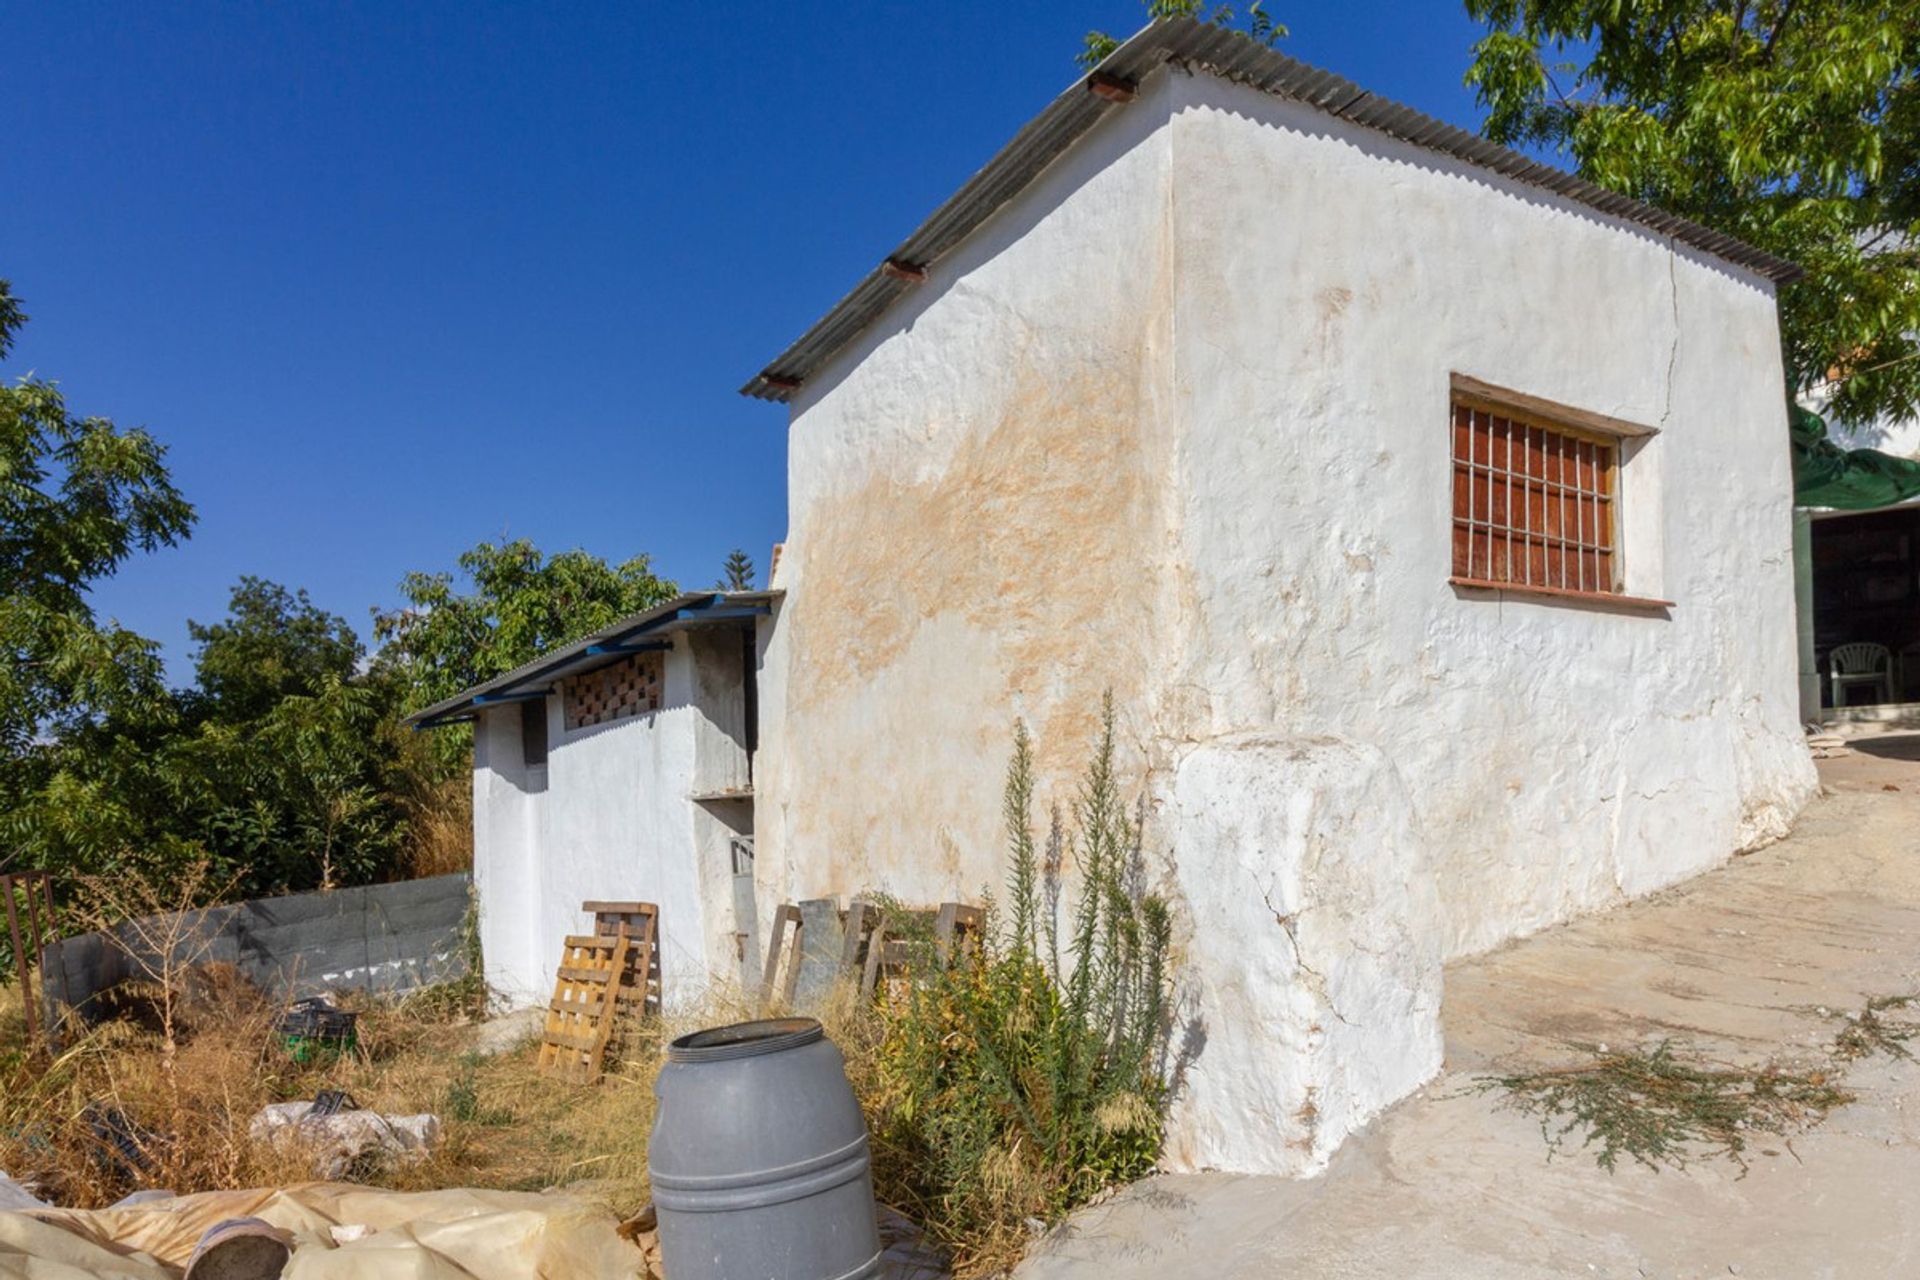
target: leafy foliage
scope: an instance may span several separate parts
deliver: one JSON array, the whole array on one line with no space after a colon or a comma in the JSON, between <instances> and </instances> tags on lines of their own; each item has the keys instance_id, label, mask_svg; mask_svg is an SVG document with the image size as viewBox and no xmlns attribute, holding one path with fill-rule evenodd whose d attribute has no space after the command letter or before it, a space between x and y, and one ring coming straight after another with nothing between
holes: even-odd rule
<instances>
[{"instance_id":1,"label":"leafy foliage","mask_svg":"<svg viewBox=\"0 0 1920 1280\"><path fill-rule=\"evenodd\" d=\"M330 681L350 681L365 651L346 619L315 608L304 589L290 594L284 587L257 577L243 576L231 593L228 619L215 624L188 623L189 634L198 647L196 666L199 690L209 713L229 722L250 720L266 714L284 697L307 695Z\"/></svg>"},{"instance_id":2,"label":"leafy foliage","mask_svg":"<svg viewBox=\"0 0 1920 1280\"><path fill-rule=\"evenodd\" d=\"M1287 28L1265 11L1263 0L1248 0L1237 13L1235 4L1213 2L1209 0L1145 0L1150 20L1178 17L1197 17L1223 27L1231 27L1238 23L1247 35L1263 45L1272 46L1289 34ZM1083 49L1077 57L1078 64L1088 68L1094 67L1118 47L1119 40L1104 31L1090 31L1085 37Z\"/></svg>"},{"instance_id":3,"label":"leafy foliage","mask_svg":"<svg viewBox=\"0 0 1920 1280\"><path fill-rule=\"evenodd\" d=\"M401 686L387 673L356 674L363 650L343 619L317 609L306 597L257 578L245 578L233 589L229 617L212 625L191 624L200 686L81 725L42 745L44 780L20 797L5 821L8 836L35 863L71 873L165 879L187 865L206 863L208 884L231 885L242 897L364 882L390 875L405 849L413 800L431 787L429 759L396 725Z\"/></svg>"},{"instance_id":4,"label":"leafy foliage","mask_svg":"<svg viewBox=\"0 0 1920 1280\"><path fill-rule=\"evenodd\" d=\"M376 617L384 650L372 664L352 626L298 592L254 576L238 581L223 620L187 624L194 643L195 687L170 690L154 643L93 615L88 592L134 556L182 541L194 514L173 484L162 447L147 433L72 415L54 384L29 377L0 388L0 639L10 658L0 672L0 863L58 868L70 886L90 876L175 886L189 866L205 868L197 883L248 897L373 881L424 868L440 872L464 863L469 850L464 788L447 785L466 740L427 740L400 729L403 712L517 665L544 649L673 595L641 556L615 567L579 550L547 558L526 541L476 547L460 559L474 589L458 593L451 574L410 574L407 607ZM6 281L0 281L0 356L10 352L25 316Z\"/></svg>"},{"instance_id":5,"label":"leafy foliage","mask_svg":"<svg viewBox=\"0 0 1920 1280\"><path fill-rule=\"evenodd\" d=\"M1017 729L1004 800L1011 862L1008 913L977 953L942 964L925 955L919 982L889 1011L880 1058L881 1088L873 1111L892 1186L910 1202L909 1211L949 1243L976 1252L1024 1238L1027 1218L1055 1219L1105 1188L1150 1172L1161 1147L1165 1090L1162 1069L1168 1029L1169 910L1161 900L1139 892L1140 828L1128 817L1115 770L1112 704L1107 700L1099 743L1076 799L1074 849L1083 879L1062 964L1050 955L1054 931L1030 811L1033 787L1032 747L1023 727Z\"/></svg>"},{"instance_id":6,"label":"leafy foliage","mask_svg":"<svg viewBox=\"0 0 1920 1280\"><path fill-rule=\"evenodd\" d=\"M1911 416L1920 406L1920 88L1914 80L1920 45L1920 0L1664 0L1626 5L1613 0L1467 0L1468 12L1488 26L1466 78L1487 110L1486 133L1497 141L1561 151L1588 179L1723 230L1806 267L1808 277L1780 295L1785 360L1792 389L1804 391L1831 382L1831 411L1845 421Z\"/></svg>"},{"instance_id":7,"label":"leafy foliage","mask_svg":"<svg viewBox=\"0 0 1920 1280\"><path fill-rule=\"evenodd\" d=\"M190 530L194 511L170 482L162 447L142 429L120 429L107 419L72 416L56 384L29 376L0 387L0 641L8 660L0 671L0 794L14 791L35 772L39 738L87 723L114 709L152 706L166 698L161 668L153 643L94 616L88 588L113 574L132 554L179 542ZM26 317L5 281L0 281L0 355L10 350Z\"/></svg>"},{"instance_id":8,"label":"leafy foliage","mask_svg":"<svg viewBox=\"0 0 1920 1280\"><path fill-rule=\"evenodd\" d=\"M525 539L497 544L484 542L459 556L458 565L472 589L459 592L453 573L409 573L401 583L406 606L374 614L381 662L394 668L405 686L408 709L419 709L524 664L546 650L674 597L677 587L652 573L649 557L640 555L616 565L578 549L547 556Z\"/></svg>"}]
</instances>

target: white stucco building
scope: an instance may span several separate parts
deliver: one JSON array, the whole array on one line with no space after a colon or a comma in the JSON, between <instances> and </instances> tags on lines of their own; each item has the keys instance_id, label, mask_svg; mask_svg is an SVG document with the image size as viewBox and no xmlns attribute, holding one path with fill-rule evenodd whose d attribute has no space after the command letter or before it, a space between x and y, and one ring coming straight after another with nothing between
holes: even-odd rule
<instances>
[{"instance_id":1,"label":"white stucco building","mask_svg":"<svg viewBox=\"0 0 1920 1280\"><path fill-rule=\"evenodd\" d=\"M907 900L936 901L1003 880L997 795L1016 715L1037 735L1047 801L1069 802L1104 689L1114 690L1159 884L1179 909L1185 1063L1168 1158L1177 1165L1311 1172L1351 1130L1438 1069L1442 962L1693 875L1784 832L1816 784L1797 718L1789 457L1774 293L1795 269L1750 247L1573 179L1204 24L1173 20L1145 30L1059 99L746 390L789 405L789 511L781 614L766 655L756 822L760 902L881 887Z\"/></svg>"},{"instance_id":2,"label":"white stucco building","mask_svg":"<svg viewBox=\"0 0 1920 1280\"><path fill-rule=\"evenodd\" d=\"M789 406L789 535L758 632L751 798L727 829L752 834L751 903L689 797L707 786L702 743L726 757L727 698L703 692L698 630L666 652L664 703L601 735L568 733L550 701L546 797L515 773L519 713L481 706L475 785L483 911L506 901L488 937L488 969L538 986L567 901L652 876L683 967L732 974L778 903L880 889L910 902L971 898L1004 880L999 794L1017 716L1036 736L1041 803L1069 803L1109 688L1120 708L1125 770L1144 800L1151 878L1177 909L1181 1069L1168 1157L1173 1166L1312 1173L1356 1127L1439 1068L1442 963L1684 878L1783 833L1816 785L1797 719L1789 467L1774 292L1794 268L1725 237L1597 189L1204 24L1175 19L1147 28L1056 101L746 390ZM556 805L575 761L602 799Z\"/></svg>"},{"instance_id":3,"label":"white stucco building","mask_svg":"<svg viewBox=\"0 0 1920 1280\"><path fill-rule=\"evenodd\" d=\"M659 906L661 994L666 1004L695 1003L716 983L728 983L759 965L751 866L758 649L775 594L707 592L683 596L621 621L411 717L421 728L464 721L474 723L474 869L486 979L511 1006L541 1004L551 996L564 937L588 932L587 900L648 901Z\"/></svg>"}]
</instances>

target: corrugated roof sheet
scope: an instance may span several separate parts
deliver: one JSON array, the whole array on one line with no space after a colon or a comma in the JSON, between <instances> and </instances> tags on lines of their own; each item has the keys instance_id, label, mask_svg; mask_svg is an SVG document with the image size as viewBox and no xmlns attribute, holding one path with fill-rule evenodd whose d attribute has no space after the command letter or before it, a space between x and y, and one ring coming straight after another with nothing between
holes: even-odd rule
<instances>
[{"instance_id":1,"label":"corrugated roof sheet","mask_svg":"<svg viewBox=\"0 0 1920 1280\"><path fill-rule=\"evenodd\" d=\"M594 655L588 652L593 646L611 644L733 618L726 610L769 607L785 593L778 591L732 592L709 591L683 594L650 609L632 614L577 640L542 655L528 663L405 717L402 722L422 729L469 717L488 695L503 695L551 682L561 676L623 661L625 654Z\"/></svg>"},{"instance_id":2,"label":"corrugated roof sheet","mask_svg":"<svg viewBox=\"0 0 1920 1280\"><path fill-rule=\"evenodd\" d=\"M1166 63L1177 63L1298 101L1417 146L1454 157L1642 225L1782 284L1799 277L1799 267L1739 240L1592 183L1365 90L1335 74L1304 64L1235 32L1189 17L1154 22L1115 49L1091 74L1054 100L887 257L923 269L952 249L1031 182L1108 112L1125 108L1087 90L1094 75L1138 83ZM749 396L781 402L915 285L876 269L740 391Z\"/></svg>"}]
</instances>

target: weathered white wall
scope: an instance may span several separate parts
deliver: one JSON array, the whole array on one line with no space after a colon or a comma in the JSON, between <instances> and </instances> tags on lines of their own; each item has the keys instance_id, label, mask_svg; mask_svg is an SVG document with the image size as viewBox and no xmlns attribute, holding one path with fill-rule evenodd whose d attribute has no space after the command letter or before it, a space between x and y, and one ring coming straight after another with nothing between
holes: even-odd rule
<instances>
[{"instance_id":1,"label":"weathered white wall","mask_svg":"<svg viewBox=\"0 0 1920 1280\"><path fill-rule=\"evenodd\" d=\"M912 902L974 897L999 877L998 795L1015 716L1027 716L1036 731L1043 774L1058 783L1091 741L1101 688L1111 685L1130 717L1157 679L1178 603L1170 594L1173 439L1170 402L1173 241L1167 186L1170 162L1164 97L1140 102L1084 141L983 231L935 267L932 282L799 393L789 451L789 534L778 583L787 593L763 669L762 751L756 796L761 913L799 897L884 889Z\"/></svg>"},{"instance_id":2,"label":"weathered white wall","mask_svg":"<svg viewBox=\"0 0 1920 1280\"><path fill-rule=\"evenodd\" d=\"M1177 997L1183 1018L1166 1161L1182 1168L1305 1169L1317 1167L1383 1104L1416 1088L1440 1062L1441 924L1428 850L1417 828L1405 781L1380 749L1330 738L1252 734L1217 738L1184 753L1172 780L1172 801L1162 817L1191 855L1175 860L1172 883L1191 914Z\"/></svg>"},{"instance_id":3,"label":"weathered white wall","mask_svg":"<svg viewBox=\"0 0 1920 1280\"><path fill-rule=\"evenodd\" d=\"M1185 429L1182 558L1194 606L1182 683L1194 692L1180 728L1194 739L1274 726L1381 745L1409 781L1418 827L1433 853L1450 956L1469 952L1713 866L1734 850L1781 834L1814 785L1796 717L1789 471L1773 294L1766 284L1638 229L1240 86L1180 75L1173 133L1181 224L1177 365ZM1675 602L1670 618L1458 596L1450 586L1449 374L1453 371L1662 430L1623 464L1625 589Z\"/></svg>"},{"instance_id":4,"label":"weathered white wall","mask_svg":"<svg viewBox=\"0 0 1920 1280\"><path fill-rule=\"evenodd\" d=\"M539 868L534 846L545 801L544 779L523 768L519 709L514 705L482 712L474 726L474 876L485 977L489 986L512 1006L531 1004L551 993L550 979L555 958L542 956L535 924L539 914Z\"/></svg>"},{"instance_id":5,"label":"weathered white wall","mask_svg":"<svg viewBox=\"0 0 1920 1280\"><path fill-rule=\"evenodd\" d=\"M881 887L910 900L974 895L1003 876L997 800L1012 718L1025 716L1039 737L1042 801L1067 802L1103 687L1116 691L1128 775L1143 779L1155 879L1179 904L1186 1007L1204 1046L1186 1069L1169 1158L1184 1164L1311 1172L1354 1126L1438 1068L1437 962L1679 879L1783 831L1814 785L1796 723L1787 459L1772 293L1765 283L1586 210L1235 85L1166 71L934 271L931 281L795 397L784 610L768 654L759 803L761 903ZM1461 597L1449 587L1449 375L1455 372L1662 429L1629 460L1623 485L1627 590L1675 600L1670 618Z\"/></svg>"},{"instance_id":6,"label":"weathered white wall","mask_svg":"<svg viewBox=\"0 0 1920 1280\"><path fill-rule=\"evenodd\" d=\"M487 977L490 985L512 1004L542 1003L549 998L564 936L588 932L592 920L579 907L587 900L649 900L660 907L662 981L669 1004L699 1001L732 953L731 922L715 910L730 901L724 865L716 879L710 819L688 798L711 776L731 778L738 771L725 754L740 734L738 696L715 703L713 678L703 678L694 650L708 641L683 633L665 656L662 710L566 732L558 695L547 698L550 746L545 789L528 791L521 760L518 706L485 711L477 727L475 788L476 874Z\"/></svg>"}]
</instances>

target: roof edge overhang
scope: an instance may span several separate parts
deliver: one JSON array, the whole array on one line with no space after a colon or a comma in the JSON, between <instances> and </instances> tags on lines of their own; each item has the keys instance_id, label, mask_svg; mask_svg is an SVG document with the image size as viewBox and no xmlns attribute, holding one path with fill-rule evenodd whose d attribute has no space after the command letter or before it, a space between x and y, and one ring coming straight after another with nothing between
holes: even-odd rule
<instances>
[{"instance_id":1,"label":"roof edge overhang","mask_svg":"<svg viewBox=\"0 0 1920 1280\"><path fill-rule=\"evenodd\" d=\"M682 594L653 608L626 617L521 666L404 717L401 722L420 730L473 720L486 706L542 698L555 680L626 660L634 654L671 648L673 633L701 627L751 625L757 618L768 615L785 592L770 590L747 592L718 591Z\"/></svg>"},{"instance_id":2,"label":"roof edge overhang","mask_svg":"<svg viewBox=\"0 0 1920 1280\"><path fill-rule=\"evenodd\" d=\"M1158 19L1127 40L1029 122L997 154L815 324L740 389L741 395L783 403L904 295L926 280L929 268L1007 204L1110 112L1122 109L1137 86L1163 65L1176 64L1243 84L1586 205L1599 212L1652 230L1782 286L1801 277L1801 267L1737 239L1595 184L1368 91L1342 77L1295 60L1244 35L1193 17Z\"/></svg>"}]
</instances>

